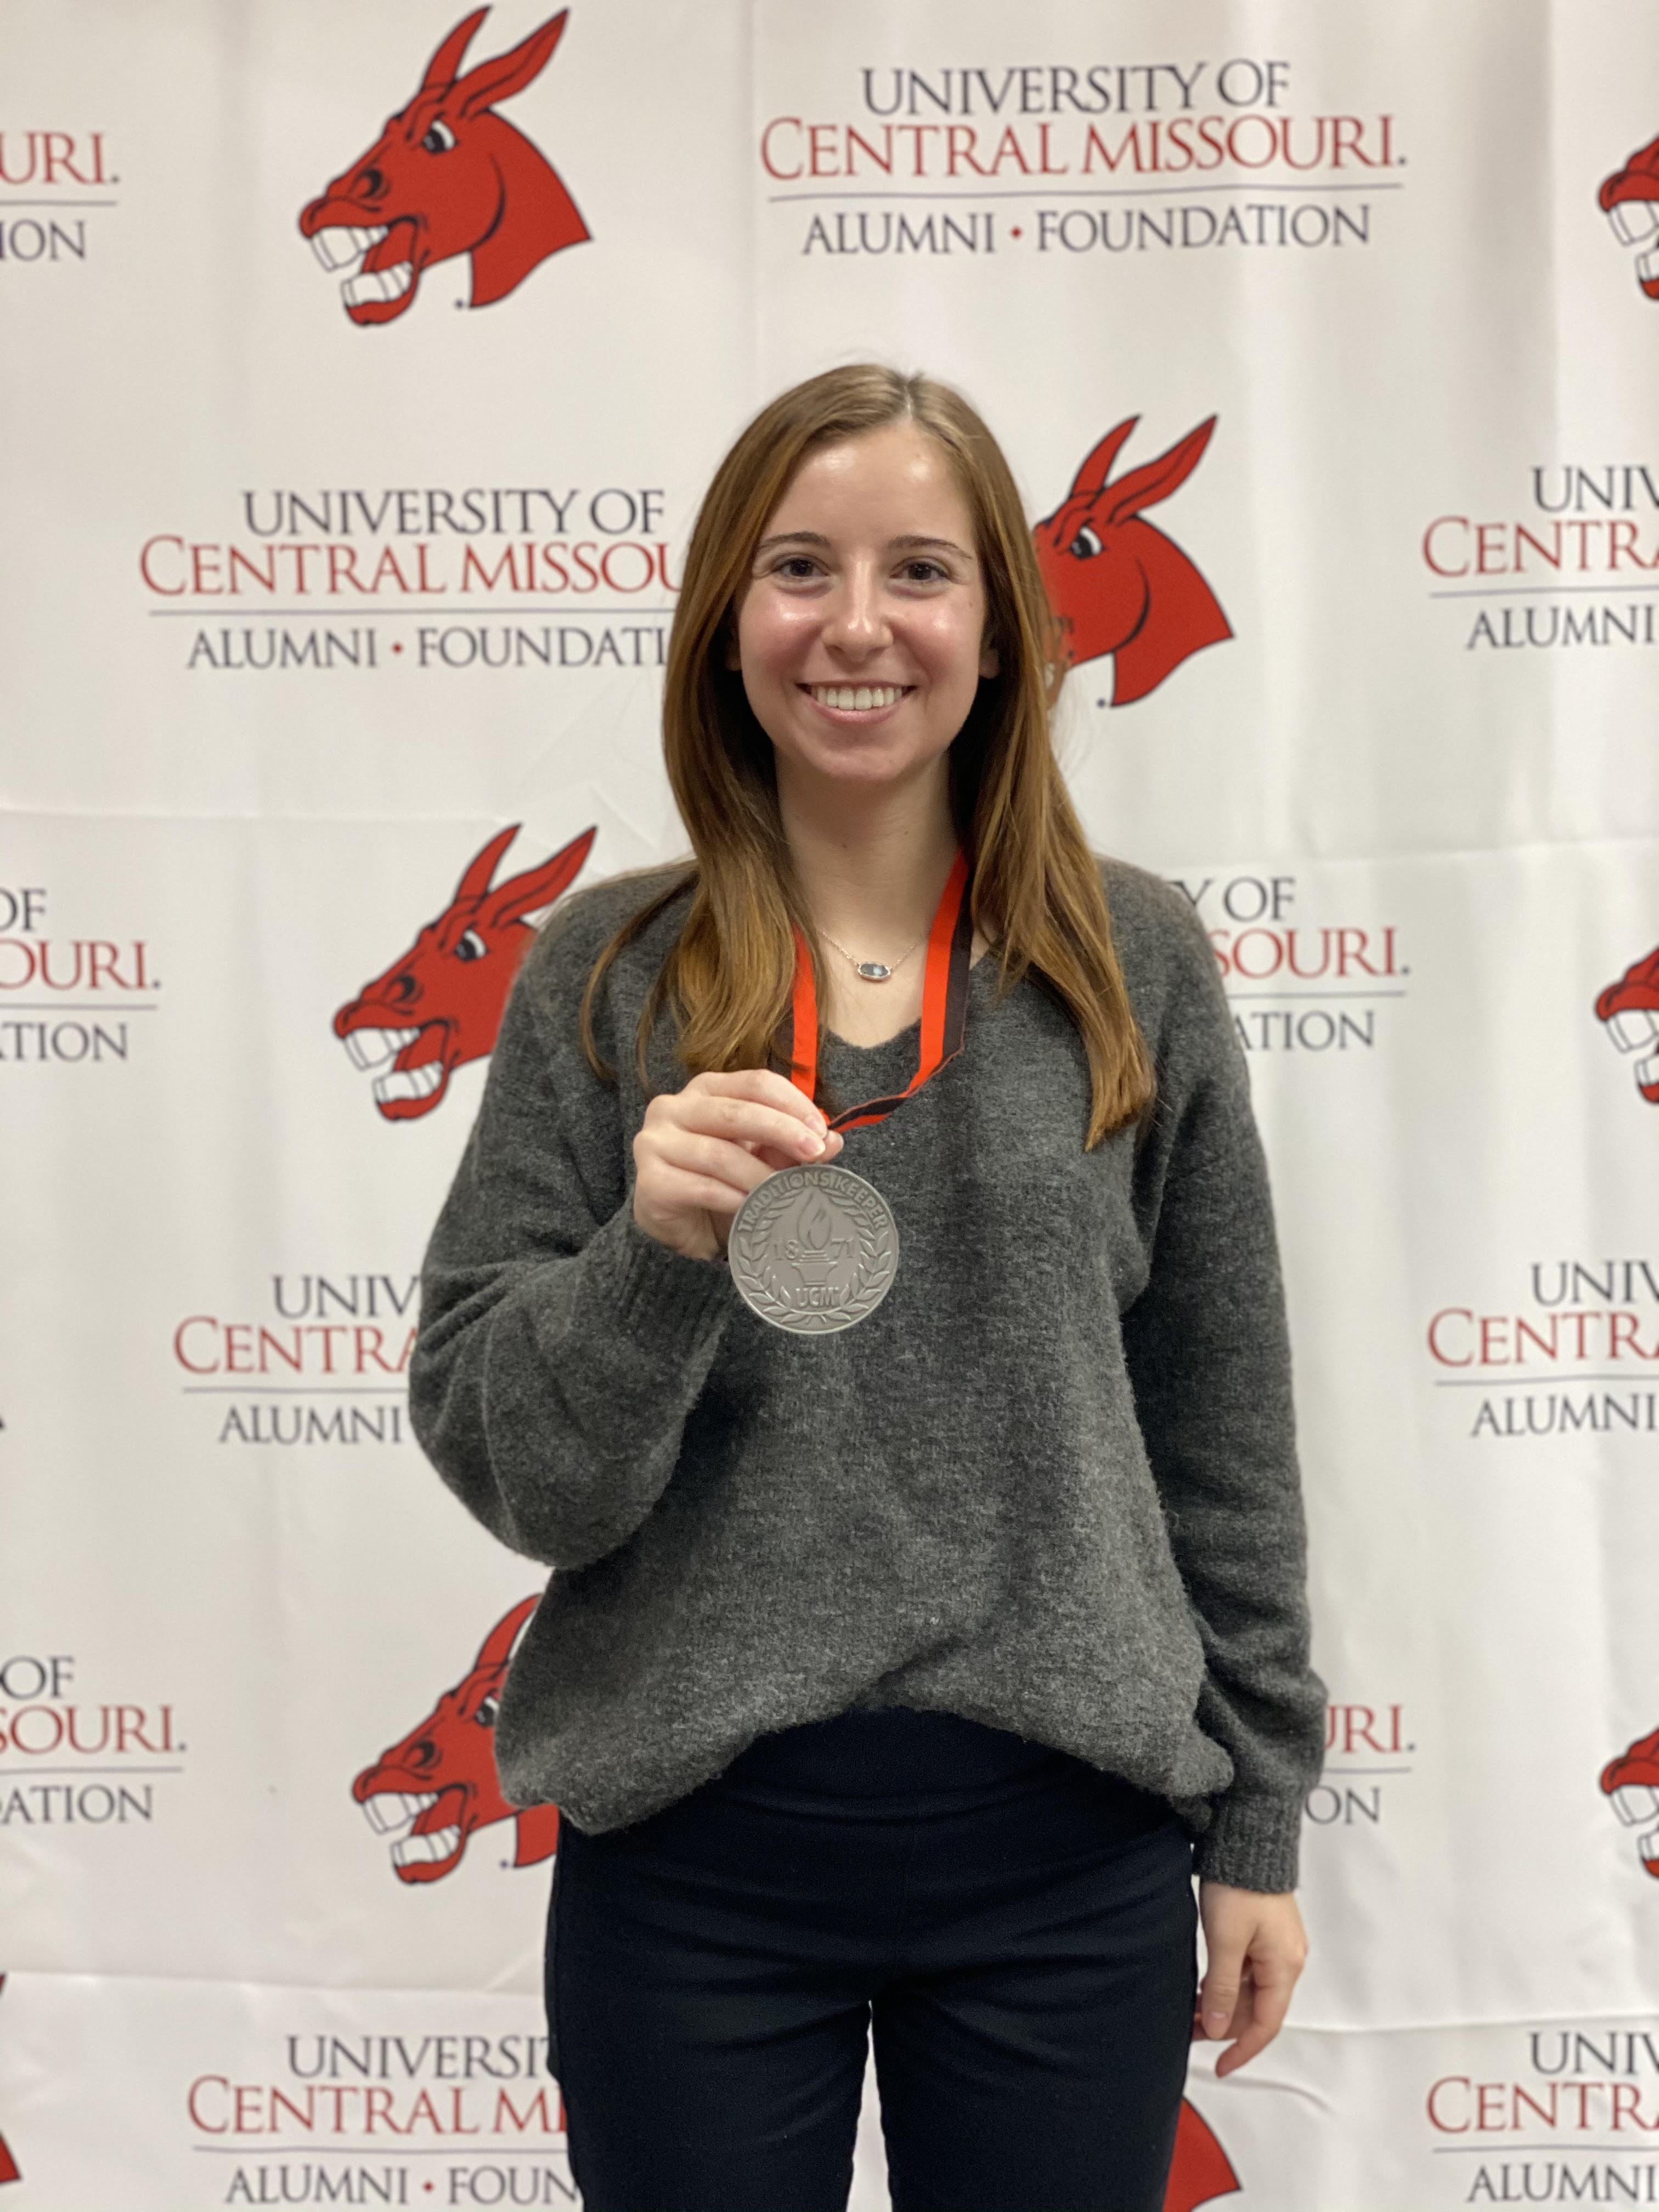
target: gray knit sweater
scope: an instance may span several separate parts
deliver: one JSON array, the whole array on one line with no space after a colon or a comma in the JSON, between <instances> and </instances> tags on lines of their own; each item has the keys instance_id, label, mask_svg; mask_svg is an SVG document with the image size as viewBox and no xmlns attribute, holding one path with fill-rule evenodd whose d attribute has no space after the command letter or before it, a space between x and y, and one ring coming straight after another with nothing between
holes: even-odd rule
<instances>
[{"instance_id":1,"label":"gray knit sweater","mask_svg":"<svg viewBox=\"0 0 1659 2212\"><path fill-rule=\"evenodd\" d=\"M672 1254L631 1221L632 1142L646 1106L633 1069L639 1007L685 912L678 901L618 959L606 983L596 1029L619 1086L596 1079L580 1049L577 1006L595 953L662 878L605 883L563 902L528 955L505 1015L480 1114L428 1253L410 1392L415 1431L447 1484L498 1538L555 1570L506 1685L496 1740L502 1786L518 1804L550 1799L588 1832L633 1823L715 1776L757 1735L863 1705L942 1709L1057 1747L1166 1797L1196 1836L1201 1874L1262 1892L1294 1886L1301 1806L1321 1760L1323 1689L1308 1667L1304 1553L1284 1311L1267 1185L1240 1053L1210 949L1185 900L1146 872L1104 864L1117 951L1159 1080L1155 1116L1085 1152L1088 1062L1068 1017L1030 981L1000 999L994 955L973 969L964 1050L883 1124L850 1133L842 1158L886 1196L899 1223L900 1268L886 1300L860 1325L823 1337L777 1331L743 1305L723 1265ZM916 1030L872 1049L829 1042L821 1073L841 1105L898 1090L915 1070ZM650 1065L656 1088L682 1085L665 1024Z\"/></svg>"}]
</instances>

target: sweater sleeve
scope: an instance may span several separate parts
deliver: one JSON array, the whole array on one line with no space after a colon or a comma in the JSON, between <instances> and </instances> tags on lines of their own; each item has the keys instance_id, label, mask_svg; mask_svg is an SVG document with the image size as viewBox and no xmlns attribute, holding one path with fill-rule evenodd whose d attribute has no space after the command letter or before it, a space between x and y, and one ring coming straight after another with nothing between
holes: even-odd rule
<instances>
[{"instance_id":1,"label":"sweater sleeve","mask_svg":"<svg viewBox=\"0 0 1659 2212\"><path fill-rule=\"evenodd\" d=\"M424 1259L419 1328L410 1368L410 1423L428 1458L471 1513L509 1547L550 1565L580 1568L611 1552L634 1534L666 1487L678 1461L683 1429L713 1362L734 1294L724 1267L675 1254L641 1231L632 1219L628 1151L617 1093L592 1073L576 1041L576 1005L587 961L539 943L527 958L507 1004L477 1119Z\"/></svg>"},{"instance_id":2,"label":"sweater sleeve","mask_svg":"<svg viewBox=\"0 0 1659 2212\"><path fill-rule=\"evenodd\" d=\"M1250 1105L1247 1071L1212 951L1185 903L1168 918L1178 949L1159 1036L1159 1098L1137 1170L1137 1203L1151 1256L1147 1285L1124 1316L1124 1341L1136 1407L1170 1537L1207 1658L1196 1717L1233 1759L1234 1781L1212 1803L1212 1821L1197 1846L1200 1875L1253 1890L1278 1893L1295 1887L1302 1808L1322 1759L1325 1691L1310 1666L1304 1525L1295 1444L1288 1333L1266 1164Z\"/></svg>"}]
</instances>

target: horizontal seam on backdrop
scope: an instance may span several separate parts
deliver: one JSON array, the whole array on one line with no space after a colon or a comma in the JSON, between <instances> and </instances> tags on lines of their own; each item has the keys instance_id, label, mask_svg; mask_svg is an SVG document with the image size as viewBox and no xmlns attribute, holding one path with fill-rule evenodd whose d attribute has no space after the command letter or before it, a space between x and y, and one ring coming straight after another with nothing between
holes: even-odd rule
<instances>
[{"instance_id":1,"label":"horizontal seam on backdrop","mask_svg":"<svg viewBox=\"0 0 1659 2212\"><path fill-rule=\"evenodd\" d=\"M398 2001L442 1997L541 2007L540 1981L526 1989L446 1984L369 1984L343 1982L252 1980L245 1976L147 1974L117 1969L98 1972L59 1971L14 1966L8 1962L4 1974L8 2004L15 1994L14 1985L24 1983L97 1985L103 1983L238 1991L255 2002L270 1992L285 1996L294 1994ZM534 1959L534 1972L540 1978L540 1930L526 1955Z\"/></svg>"},{"instance_id":2,"label":"horizontal seam on backdrop","mask_svg":"<svg viewBox=\"0 0 1659 2212\"><path fill-rule=\"evenodd\" d=\"M1310 849L1276 853L1256 847L1200 855L1207 866L1252 865L1267 867L1357 867L1446 862L1535 853L1545 855L1604 850L1623 853L1659 852L1659 836L1604 836L1528 840L1486 845L1324 853ZM0 823L40 822L179 823L274 824L304 823L377 825L393 829L409 826L464 827L470 823L505 828L508 817L461 810L403 814L275 811L251 811L14 807L0 793ZM1191 857L1164 863L1140 862L1156 874L1194 866ZM663 868L676 866L690 854L681 851L650 866Z\"/></svg>"},{"instance_id":3,"label":"horizontal seam on backdrop","mask_svg":"<svg viewBox=\"0 0 1659 2212\"><path fill-rule=\"evenodd\" d=\"M243 1977L173 1976L114 1971L94 1972L61 1972L7 1965L7 1984L37 1983L96 1984L103 1982L237 1990L256 2001L265 1991L392 1999L443 1996L513 2003L541 2002L539 1986L526 1990L429 1984L369 1985L355 1983L251 1981ZM1281 2037L1316 2036L1333 2039L1437 2034L1576 2026L1616 2027L1624 2023L1651 2025L1659 2014L1659 1999L1650 2008L1635 2011L1610 2008L1588 2012L1526 2014L1340 2026L1307 2022L1293 2016L1281 2031ZM1230 2086L1253 2087L1248 2075ZM1200 2043L1194 2047L1200 2055L1207 2046Z\"/></svg>"},{"instance_id":4,"label":"horizontal seam on backdrop","mask_svg":"<svg viewBox=\"0 0 1659 2212\"><path fill-rule=\"evenodd\" d=\"M1370 2025L1310 2024L1293 2015L1280 2032L1281 2036L1313 2035L1333 2038L1385 2035L1398 2036L1494 2032L1534 2027L1577 2027L1589 2022L1599 2027L1617 2027L1626 2023L1651 2027L1659 2017L1658 1999L1652 2007L1634 2012L1612 2008L1582 2013L1521 2014Z\"/></svg>"}]
</instances>

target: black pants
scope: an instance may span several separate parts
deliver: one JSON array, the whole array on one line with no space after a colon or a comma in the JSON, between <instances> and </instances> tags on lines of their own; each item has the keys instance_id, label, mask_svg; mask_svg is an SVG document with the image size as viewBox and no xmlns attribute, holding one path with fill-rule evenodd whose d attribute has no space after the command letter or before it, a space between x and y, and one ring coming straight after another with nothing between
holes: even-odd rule
<instances>
[{"instance_id":1,"label":"black pants","mask_svg":"<svg viewBox=\"0 0 1659 2212\"><path fill-rule=\"evenodd\" d=\"M588 2212L843 2212L871 2025L895 2212L1159 2212L1172 2151L1189 2043L1196 1972L1190 1845L1164 1804L1077 1761L946 1715L862 1713L761 1739L717 1781L638 1826L592 1837L564 1825L556 1868L548 1955L549 2021L566 2108L573 2170Z\"/></svg>"}]
</instances>

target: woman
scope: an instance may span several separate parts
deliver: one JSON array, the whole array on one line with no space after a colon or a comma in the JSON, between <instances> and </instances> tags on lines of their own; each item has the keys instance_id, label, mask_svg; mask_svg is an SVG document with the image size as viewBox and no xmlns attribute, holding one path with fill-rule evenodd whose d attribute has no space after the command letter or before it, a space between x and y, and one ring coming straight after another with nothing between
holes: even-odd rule
<instances>
[{"instance_id":1,"label":"woman","mask_svg":"<svg viewBox=\"0 0 1659 2212\"><path fill-rule=\"evenodd\" d=\"M1161 2203L1192 2032L1232 2039L1218 2070L1247 2062L1278 2030L1304 1952L1292 1890L1300 1806L1320 1759L1323 1692L1307 1665L1303 1546L1282 1304L1265 1174L1216 965L1187 903L1151 875L1089 855L1048 747L1049 622L1013 479L983 423L948 389L863 366L815 377L763 410L720 467L694 531L666 674L666 762L696 861L568 899L530 953L505 1019L478 1121L428 1254L410 1396L419 1437L451 1486L495 1534L556 1570L505 1690L496 1745L507 1794L564 1810L549 1943L549 2005L574 2172L590 2212L810 2212L845 2204L869 2023L898 2212L1136 2212ZM849 1168L891 1208L899 1252L884 1295L833 1177L822 1218L769 1243L732 1220L775 1170ZM851 1267L856 1325L807 1320L832 1261ZM1194 1839L1210 1962L1194 2022Z\"/></svg>"}]
</instances>

